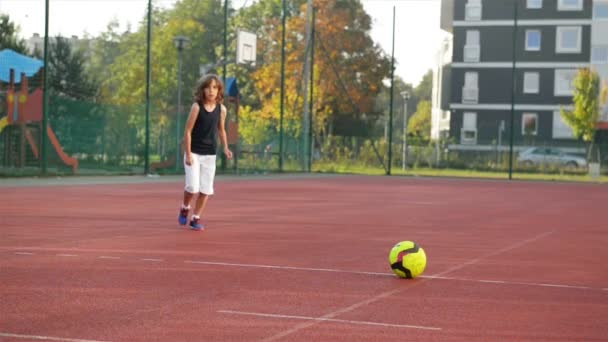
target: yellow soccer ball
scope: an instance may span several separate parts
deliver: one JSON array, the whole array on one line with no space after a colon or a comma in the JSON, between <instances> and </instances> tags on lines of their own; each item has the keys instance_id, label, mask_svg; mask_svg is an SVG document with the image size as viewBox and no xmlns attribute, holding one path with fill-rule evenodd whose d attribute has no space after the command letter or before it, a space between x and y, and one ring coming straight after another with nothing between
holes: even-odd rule
<instances>
[{"instance_id":1,"label":"yellow soccer ball","mask_svg":"<svg viewBox=\"0 0 608 342\"><path fill-rule=\"evenodd\" d=\"M410 241L401 241L392 248L389 255L389 260L391 268L396 275L402 278L407 278L409 279L414 278L422 274L426 268L427 258L424 249L414 242Z\"/></svg>"}]
</instances>

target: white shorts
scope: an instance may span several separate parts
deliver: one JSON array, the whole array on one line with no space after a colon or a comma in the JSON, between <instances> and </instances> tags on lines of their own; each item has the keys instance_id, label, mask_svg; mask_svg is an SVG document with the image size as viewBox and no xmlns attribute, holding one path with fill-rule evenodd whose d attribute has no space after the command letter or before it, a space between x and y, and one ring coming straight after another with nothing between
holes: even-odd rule
<instances>
[{"instance_id":1,"label":"white shorts","mask_svg":"<svg viewBox=\"0 0 608 342\"><path fill-rule=\"evenodd\" d=\"M216 155L199 155L192 152L192 164L188 166L185 162L186 159L184 155L185 181L185 191L192 194L200 192L201 194L211 195L215 192L213 186L216 167Z\"/></svg>"}]
</instances>

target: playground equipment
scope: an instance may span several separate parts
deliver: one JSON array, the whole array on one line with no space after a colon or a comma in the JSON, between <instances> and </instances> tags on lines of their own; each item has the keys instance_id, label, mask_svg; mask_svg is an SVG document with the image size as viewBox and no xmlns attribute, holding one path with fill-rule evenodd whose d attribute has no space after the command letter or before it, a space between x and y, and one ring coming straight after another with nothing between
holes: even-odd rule
<instances>
[{"instance_id":1,"label":"playground equipment","mask_svg":"<svg viewBox=\"0 0 608 342\"><path fill-rule=\"evenodd\" d=\"M4 163L21 168L25 166L28 159L26 144L30 146L31 154L39 162L41 157L39 145L42 140L42 111L43 91L38 87L30 94L28 84L28 78L39 72L42 65L41 61L19 54L11 50L5 49L0 52L0 81L8 82L8 88L6 92L7 116L0 119L0 133L4 133ZM50 125L47 125L46 130L47 136L58 156L64 164L71 167L75 174L78 169L78 160L66 154L63 149ZM15 75L18 70L20 74L20 92L15 91Z\"/></svg>"}]
</instances>

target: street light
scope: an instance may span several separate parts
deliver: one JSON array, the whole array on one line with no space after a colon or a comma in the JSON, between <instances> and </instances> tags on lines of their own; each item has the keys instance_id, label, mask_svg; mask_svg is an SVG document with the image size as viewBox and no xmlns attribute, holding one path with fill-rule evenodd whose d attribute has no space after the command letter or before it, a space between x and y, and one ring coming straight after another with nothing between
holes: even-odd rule
<instances>
[{"instance_id":1,"label":"street light","mask_svg":"<svg viewBox=\"0 0 608 342\"><path fill-rule=\"evenodd\" d=\"M402 168L404 171L406 167L407 153L407 107L408 101L410 96L408 91L402 91L401 94L403 98L404 103L403 120L403 133L402 156Z\"/></svg>"},{"instance_id":2,"label":"street light","mask_svg":"<svg viewBox=\"0 0 608 342\"><path fill-rule=\"evenodd\" d=\"M184 36L176 36L173 40L176 47L178 51L178 92L177 96L176 133L176 159L175 170L178 171L181 163L180 147L181 143L180 135L180 131L181 103L181 92L182 82L181 78L182 60L183 51L186 46L190 43L190 39Z\"/></svg>"}]
</instances>

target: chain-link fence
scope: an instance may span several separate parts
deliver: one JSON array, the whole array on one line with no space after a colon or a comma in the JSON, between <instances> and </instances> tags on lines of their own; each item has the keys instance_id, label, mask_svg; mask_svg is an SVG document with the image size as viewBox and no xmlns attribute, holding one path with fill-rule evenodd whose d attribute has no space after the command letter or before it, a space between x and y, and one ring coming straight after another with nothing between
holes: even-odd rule
<instances>
[{"instance_id":1,"label":"chain-link fence","mask_svg":"<svg viewBox=\"0 0 608 342\"><path fill-rule=\"evenodd\" d=\"M576 71L587 66L599 72L600 87L608 73L594 42L594 1L584 1L581 9L564 12L550 3L533 13L525 1L511 0L495 4L463 1L401 1L374 3L370 0L266 0L250 1L222 0L94 1L86 2L31 0L23 13L23 2L12 1L0 6L4 35L0 39L0 108L0 168L3 175L155 173L182 173L182 138L196 80L204 73L216 73L225 80L228 140L235 159L218 158L219 173L326 172L451 175L469 171L479 177L586 175L591 171L606 174L608 151L605 104L600 102L592 154L588 153L590 142L576 137L577 130L568 124L560 110L575 111ZM415 37L421 35L412 18L430 15L435 21L432 37L432 63L419 66L407 59L423 51ZM404 67L428 70L416 85L394 72ZM391 45L381 45L371 34L380 24L392 38ZM559 54L560 46L544 46L549 39L559 45L561 36L579 52ZM117 11L134 13L129 26L112 17ZM104 28L92 29L90 25L105 14ZM406 56L394 55L394 47L409 47ZM560 18L554 25L539 25L539 20ZM65 35L68 20L75 35ZM241 39L241 32L252 34L254 39ZM419 31L429 27L418 21Z\"/></svg>"}]
</instances>

